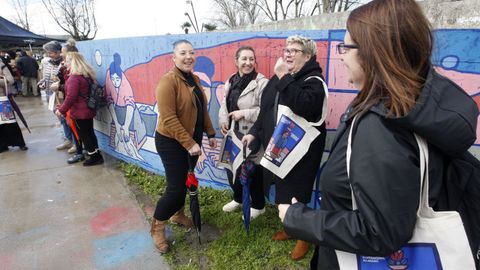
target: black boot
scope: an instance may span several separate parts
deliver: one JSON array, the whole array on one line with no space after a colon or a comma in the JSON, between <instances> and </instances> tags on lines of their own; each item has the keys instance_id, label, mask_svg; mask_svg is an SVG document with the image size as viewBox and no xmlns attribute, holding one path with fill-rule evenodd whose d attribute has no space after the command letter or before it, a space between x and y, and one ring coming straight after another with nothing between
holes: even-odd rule
<instances>
[{"instance_id":1,"label":"black boot","mask_svg":"<svg viewBox=\"0 0 480 270\"><path fill-rule=\"evenodd\" d=\"M98 149L92 154L87 154L87 159L83 164L83 166L90 166L103 164L104 162L103 158L99 150Z\"/></svg>"}]
</instances>

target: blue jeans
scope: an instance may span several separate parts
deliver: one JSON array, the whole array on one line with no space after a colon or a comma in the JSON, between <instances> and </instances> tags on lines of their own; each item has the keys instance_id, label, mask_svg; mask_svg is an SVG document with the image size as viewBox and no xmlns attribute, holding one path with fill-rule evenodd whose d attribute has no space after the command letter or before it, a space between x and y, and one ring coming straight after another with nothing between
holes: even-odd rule
<instances>
[{"instance_id":1,"label":"blue jeans","mask_svg":"<svg viewBox=\"0 0 480 270\"><path fill-rule=\"evenodd\" d=\"M73 142L74 138L73 134L70 127L69 127L65 118L64 117L60 117L60 121L63 128L65 139L69 140L69 141Z\"/></svg>"}]
</instances>

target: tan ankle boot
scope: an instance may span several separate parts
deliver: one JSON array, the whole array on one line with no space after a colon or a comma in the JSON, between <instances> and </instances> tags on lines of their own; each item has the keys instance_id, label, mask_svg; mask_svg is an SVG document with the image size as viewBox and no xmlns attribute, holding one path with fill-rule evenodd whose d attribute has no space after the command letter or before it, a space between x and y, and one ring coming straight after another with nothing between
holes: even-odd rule
<instances>
[{"instance_id":1,"label":"tan ankle boot","mask_svg":"<svg viewBox=\"0 0 480 270\"><path fill-rule=\"evenodd\" d=\"M288 240L290 238L287 233L283 230L279 230L281 231L278 231L272 235L272 240L277 241L281 241Z\"/></svg>"},{"instance_id":2,"label":"tan ankle boot","mask_svg":"<svg viewBox=\"0 0 480 270\"><path fill-rule=\"evenodd\" d=\"M297 240L296 244L293 250L292 249L291 258L294 260L299 260L303 258L309 250L309 244L306 242L301 240Z\"/></svg>"},{"instance_id":3,"label":"tan ankle boot","mask_svg":"<svg viewBox=\"0 0 480 270\"><path fill-rule=\"evenodd\" d=\"M183 207L175 213L170 219L171 222L183 225L184 227L191 228L193 227L193 223L191 219L185 215L184 210L185 207Z\"/></svg>"},{"instance_id":4,"label":"tan ankle boot","mask_svg":"<svg viewBox=\"0 0 480 270\"><path fill-rule=\"evenodd\" d=\"M165 221L160 221L153 218L152 221L151 228L150 232L153 239L156 247L159 251L162 254L167 252L169 247L167 240L165 236L165 226L167 222Z\"/></svg>"}]
</instances>

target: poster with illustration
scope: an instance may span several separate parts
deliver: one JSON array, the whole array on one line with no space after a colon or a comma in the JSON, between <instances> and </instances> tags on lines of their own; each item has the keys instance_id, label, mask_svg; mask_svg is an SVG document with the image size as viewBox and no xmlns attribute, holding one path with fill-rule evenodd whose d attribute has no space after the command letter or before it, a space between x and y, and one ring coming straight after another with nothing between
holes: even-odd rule
<instances>
[{"instance_id":1,"label":"poster with illustration","mask_svg":"<svg viewBox=\"0 0 480 270\"><path fill-rule=\"evenodd\" d=\"M0 124L2 124L15 123L16 121L14 113L12 108L10 102L7 97L3 96L5 97L0 97Z\"/></svg>"},{"instance_id":2,"label":"poster with illustration","mask_svg":"<svg viewBox=\"0 0 480 270\"><path fill-rule=\"evenodd\" d=\"M299 142L305 135L305 130L300 127L290 118L284 115L282 115L278 124L266 149L264 157L279 167L291 151L296 147Z\"/></svg>"}]
</instances>

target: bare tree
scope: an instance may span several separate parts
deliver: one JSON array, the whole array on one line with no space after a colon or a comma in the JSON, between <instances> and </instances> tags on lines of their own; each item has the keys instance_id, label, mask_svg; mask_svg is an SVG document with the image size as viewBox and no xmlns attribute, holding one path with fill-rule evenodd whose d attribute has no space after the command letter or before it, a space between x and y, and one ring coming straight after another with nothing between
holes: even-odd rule
<instances>
[{"instance_id":1,"label":"bare tree","mask_svg":"<svg viewBox=\"0 0 480 270\"><path fill-rule=\"evenodd\" d=\"M75 40L89 40L94 39L98 30L95 15L95 11L94 0L42 0L42 2L57 24L61 28L72 36Z\"/></svg>"},{"instance_id":2,"label":"bare tree","mask_svg":"<svg viewBox=\"0 0 480 270\"><path fill-rule=\"evenodd\" d=\"M228 28L233 28L245 24L245 14L242 14L241 8L237 1L232 2L228 0L213 0L214 4L218 9L220 16L218 19L219 22L224 25Z\"/></svg>"},{"instance_id":3,"label":"bare tree","mask_svg":"<svg viewBox=\"0 0 480 270\"><path fill-rule=\"evenodd\" d=\"M14 19L15 23L26 29L26 30L30 30L29 16L28 11L28 5L27 0L10 0L10 3L14 8L16 12L16 18Z\"/></svg>"}]
</instances>

